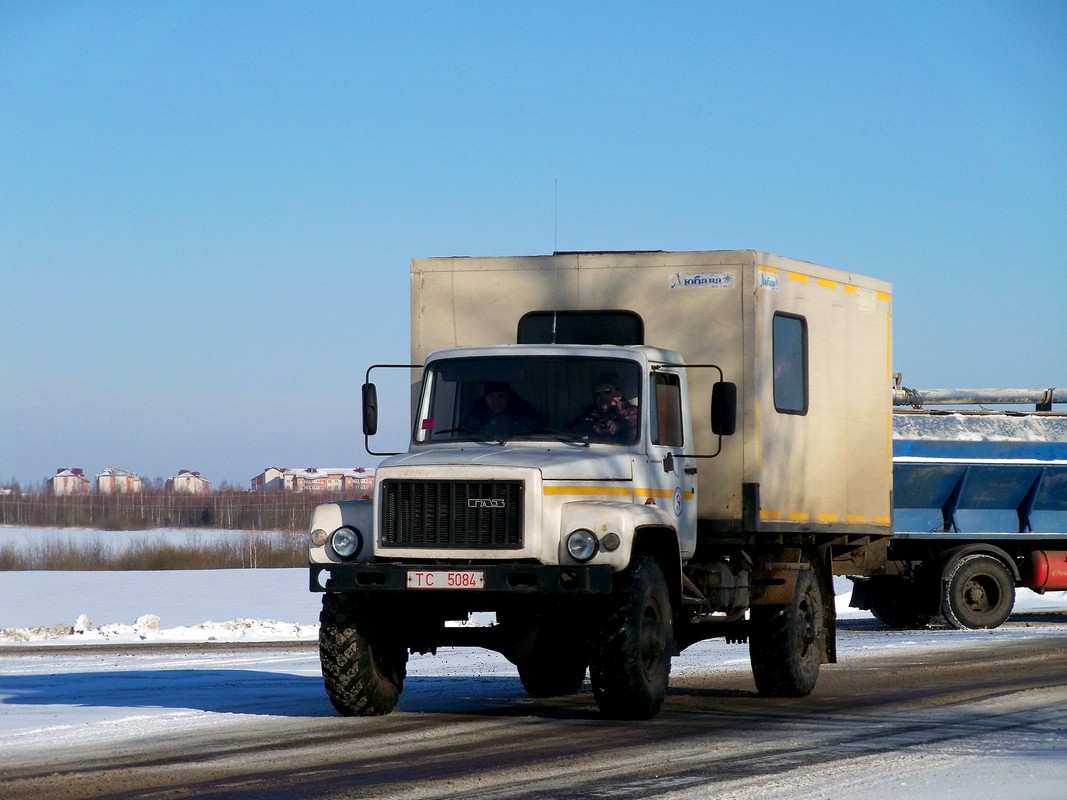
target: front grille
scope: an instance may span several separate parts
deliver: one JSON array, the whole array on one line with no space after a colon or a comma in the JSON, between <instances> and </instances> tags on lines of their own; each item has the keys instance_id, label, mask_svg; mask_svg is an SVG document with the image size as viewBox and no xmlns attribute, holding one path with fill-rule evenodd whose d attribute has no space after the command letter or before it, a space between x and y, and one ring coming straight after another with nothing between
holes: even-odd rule
<instances>
[{"instance_id":1,"label":"front grille","mask_svg":"<svg viewBox=\"0 0 1067 800\"><path fill-rule=\"evenodd\" d=\"M383 547L438 548L517 549L523 547L523 483L519 481L464 481L384 480L381 489L381 543Z\"/></svg>"}]
</instances>

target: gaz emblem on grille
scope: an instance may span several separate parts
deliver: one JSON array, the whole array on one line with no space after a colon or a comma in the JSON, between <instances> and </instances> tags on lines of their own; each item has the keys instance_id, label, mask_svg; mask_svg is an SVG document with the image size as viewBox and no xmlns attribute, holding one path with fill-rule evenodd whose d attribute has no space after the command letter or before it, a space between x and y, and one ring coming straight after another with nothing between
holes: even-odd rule
<instances>
[{"instance_id":1,"label":"gaz emblem on grille","mask_svg":"<svg viewBox=\"0 0 1067 800\"><path fill-rule=\"evenodd\" d=\"M492 499L470 498L466 501L469 508L505 508L505 499Z\"/></svg>"}]
</instances>

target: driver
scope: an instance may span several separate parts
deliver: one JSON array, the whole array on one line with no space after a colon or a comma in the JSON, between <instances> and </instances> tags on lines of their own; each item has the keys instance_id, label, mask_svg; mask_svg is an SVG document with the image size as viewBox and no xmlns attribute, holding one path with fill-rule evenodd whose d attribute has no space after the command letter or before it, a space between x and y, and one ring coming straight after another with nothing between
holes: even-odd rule
<instances>
[{"instance_id":1,"label":"driver","mask_svg":"<svg viewBox=\"0 0 1067 800\"><path fill-rule=\"evenodd\" d=\"M543 424L540 416L529 402L517 395L506 381L488 381L484 384L482 397L476 400L464 424L468 428L481 434L492 437L506 437L516 433L534 430Z\"/></svg>"}]
</instances>

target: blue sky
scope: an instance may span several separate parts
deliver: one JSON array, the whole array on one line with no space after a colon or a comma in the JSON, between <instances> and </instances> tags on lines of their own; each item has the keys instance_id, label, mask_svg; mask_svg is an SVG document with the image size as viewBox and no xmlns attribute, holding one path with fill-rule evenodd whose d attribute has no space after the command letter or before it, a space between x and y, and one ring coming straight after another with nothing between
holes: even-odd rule
<instances>
[{"instance_id":1,"label":"blue sky","mask_svg":"<svg viewBox=\"0 0 1067 800\"><path fill-rule=\"evenodd\" d=\"M0 482L40 483L62 465L94 473L114 464L154 479L188 468L242 486L265 466L371 466L359 433L358 388L369 363L408 360L408 259L442 255L513 255L575 250L754 248L876 276L894 283L894 368L918 388L1067 387L1067 4L1060 2L892 2L524 3L52 2L4 0L0 10Z\"/></svg>"}]
</instances>

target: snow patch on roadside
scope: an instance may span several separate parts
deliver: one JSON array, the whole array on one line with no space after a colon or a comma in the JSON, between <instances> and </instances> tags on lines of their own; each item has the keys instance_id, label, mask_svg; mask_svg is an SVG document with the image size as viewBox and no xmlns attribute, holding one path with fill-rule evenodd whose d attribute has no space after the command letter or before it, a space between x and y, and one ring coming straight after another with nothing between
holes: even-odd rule
<instances>
[{"instance_id":1,"label":"snow patch on roadside","mask_svg":"<svg viewBox=\"0 0 1067 800\"><path fill-rule=\"evenodd\" d=\"M11 628L0 630L0 645L36 644L59 644L57 645L154 642L275 642L316 640L319 626L270 620L240 618L223 622L208 621L195 625L161 629L159 616L151 614L141 615L133 624L111 623L94 628L83 613L74 626L56 625L45 627Z\"/></svg>"}]
</instances>

